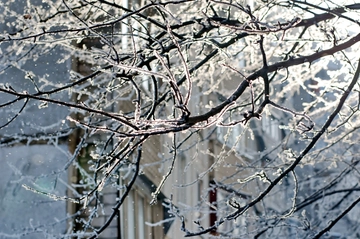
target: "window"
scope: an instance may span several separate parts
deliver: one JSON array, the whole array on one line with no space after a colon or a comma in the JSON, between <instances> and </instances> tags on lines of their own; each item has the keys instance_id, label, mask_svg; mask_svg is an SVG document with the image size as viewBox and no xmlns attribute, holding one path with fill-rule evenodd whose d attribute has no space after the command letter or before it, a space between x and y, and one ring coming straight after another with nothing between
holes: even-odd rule
<instances>
[{"instance_id":1,"label":"window","mask_svg":"<svg viewBox=\"0 0 360 239\"><path fill-rule=\"evenodd\" d=\"M238 154L247 158L253 158L253 154L257 152L257 145L256 138L254 134L253 127L249 124L245 126L241 124L236 125L232 127L217 127L217 138L219 142L235 150Z\"/></svg>"},{"instance_id":2,"label":"window","mask_svg":"<svg viewBox=\"0 0 360 239\"><path fill-rule=\"evenodd\" d=\"M215 184L213 180L211 180L209 184L210 191L209 194L209 200L210 206L209 211L210 209L209 220L209 225L212 226L216 224L217 218L217 190ZM210 232L212 235L217 235L217 234L216 230L214 230Z\"/></svg>"},{"instance_id":3,"label":"window","mask_svg":"<svg viewBox=\"0 0 360 239\"><path fill-rule=\"evenodd\" d=\"M131 190L129 193L127 200L126 207L126 211L123 215L123 224L125 229L125 233L124 238L130 238L145 239L145 230L146 232L145 225L146 218L145 213L145 208L144 197L143 197L135 190Z\"/></svg>"},{"instance_id":4,"label":"window","mask_svg":"<svg viewBox=\"0 0 360 239\"><path fill-rule=\"evenodd\" d=\"M278 120L271 116L267 116L265 114L262 118L261 122L262 124L262 131L268 135L266 136L268 136L275 140L279 140L282 138L281 135L281 131L279 127L279 125L280 125Z\"/></svg>"},{"instance_id":5,"label":"window","mask_svg":"<svg viewBox=\"0 0 360 239\"><path fill-rule=\"evenodd\" d=\"M127 200L127 215L122 218L124 218L124 222L123 224L125 228L126 226L126 238L135 238L135 215L134 196L134 191L130 191Z\"/></svg>"},{"instance_id":6,"label":"window","mask_svg":"<svg viewBox=\"0 0 360 239\"><path fill-rule=\"evenodd\" d=\"M145 239L145 215L144 208L144 198L139 195L138 194L136 201L137 199L137 207L138 223L137 221L138 228L137 233L138 231L138 236L137 238L141 239Z\"/></svg>"},{"instance_id":7,"label":"window","mask_svg":"<svg viewBox=\"0 0 360 239\"><path fill-rule=\"evenodd\" d=\"M134 185L120 210L121 214L121 238L152 239L163 238L164 234L164 230L163 225L157 226L151 225L163 219L163 210L160 200L156 205L150 206L151 196L149 188L143 183L141 179L136 181Z\"/></svg>"}]
</instances>

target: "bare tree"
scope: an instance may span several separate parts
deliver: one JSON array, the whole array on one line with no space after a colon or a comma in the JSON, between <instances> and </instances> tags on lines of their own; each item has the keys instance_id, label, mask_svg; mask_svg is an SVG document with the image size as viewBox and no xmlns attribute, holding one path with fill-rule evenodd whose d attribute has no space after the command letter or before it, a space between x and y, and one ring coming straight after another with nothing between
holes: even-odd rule
<instances>
[{"instance_id":1,"label":"bare tree","mask_svg":"<svg viewBox=\"0 0 360 239\"><path fill-rule=\"evenodd\" d=\"M256 0L252 1L181 0L171 1L120 1L105 0L91 1L51 0L40 2L28 0L20 10L10 1L3 3L1 46L2 53L0 74L1 140L1 147L40 143L51 145L69 145L70 152L64 166L51 173L59 176L71 168L77 171L77 180L69 182L69 195L58 195L24 184L24 188L76 206L66 220L73 221L73 231L64 232L63 237L98 237L118 215L136 180L143 175L154 183L151 205L160 200L170 217L151 225L174 221L185 237L211 234L223 238L319 238L329 232L350 238L360 237L359 214L359 109L360 99L359 78L360 4L353 1ZM102 209L103 201L102 192L106 187L116 190L119 196L113 203L112 212L100 227L92 226L93 222ZM181 195L187 188L198 188L197 202ZM61 75L56 70L46 71L50 63L53 70L66 65L69 71ZM153 144L158 144L155 161L148 153ZM150 170L162 173L163 179L151 178Z\"/></svg>"}]
</instances>

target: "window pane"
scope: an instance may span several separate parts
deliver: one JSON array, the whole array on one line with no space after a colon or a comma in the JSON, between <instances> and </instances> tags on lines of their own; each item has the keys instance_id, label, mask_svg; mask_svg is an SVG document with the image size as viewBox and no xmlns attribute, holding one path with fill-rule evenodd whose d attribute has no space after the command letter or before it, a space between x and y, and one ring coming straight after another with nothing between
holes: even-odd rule
<instances>
[{"instance_id":1,"label":"window pane","mask_svg":"<svg viewBox=\"0 0 360 239\"><path fill-rule=\"evenodd\" d=\"M127 238L135 238L135 220L134 216L135 212L134 203L134 198L133 191L130 191L130 192L127 199L127 218L124 220L127 226Z\"/></svg>"},{"instance_id":2,"label":"window pane","mask_svg":"<svg viewBox=\"0 0 360 239\"><path fill-rule=\"evenodd\" d=\"M145 220L144 211L144 199L139 194L138 196L138 201L137 199L138 206L137 204L138 210L138 229L137 227L138 234L138 238L141 239L145 239L145 231L144 224Z\"/></svg>"}]
</instances>

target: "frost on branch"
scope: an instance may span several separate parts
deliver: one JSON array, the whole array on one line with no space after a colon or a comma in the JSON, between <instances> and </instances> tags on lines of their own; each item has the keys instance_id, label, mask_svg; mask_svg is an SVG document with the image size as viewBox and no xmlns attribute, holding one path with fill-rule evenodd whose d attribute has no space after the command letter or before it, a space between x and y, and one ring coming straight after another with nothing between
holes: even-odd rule
<instances>
[{"instance_id":1,"label":"frost on branch","mask_svg":"<svg viewBox=\"0 0 360 239\"><path fill-rule=\"evenodd\" d=\"M348 1L250 1L84 1L5 1L0 8L5 13L0 16L0 152L5 158L4 197L1 214L12 223L23 207L10 205L12 201L39 206L49 203L56 216L25 211L18 223L0 225L0 237L61 237L98 238L108 235L124 238L146 238L150 234L157 238L177 238L209 235L220 238L318 238L324 235L354 238L360 237L358 217L359 207L358 139L360 91L358 83L359 73L359 4ZM15 198L27 194L25 199Z\"/></svg>"}]
</instances>

